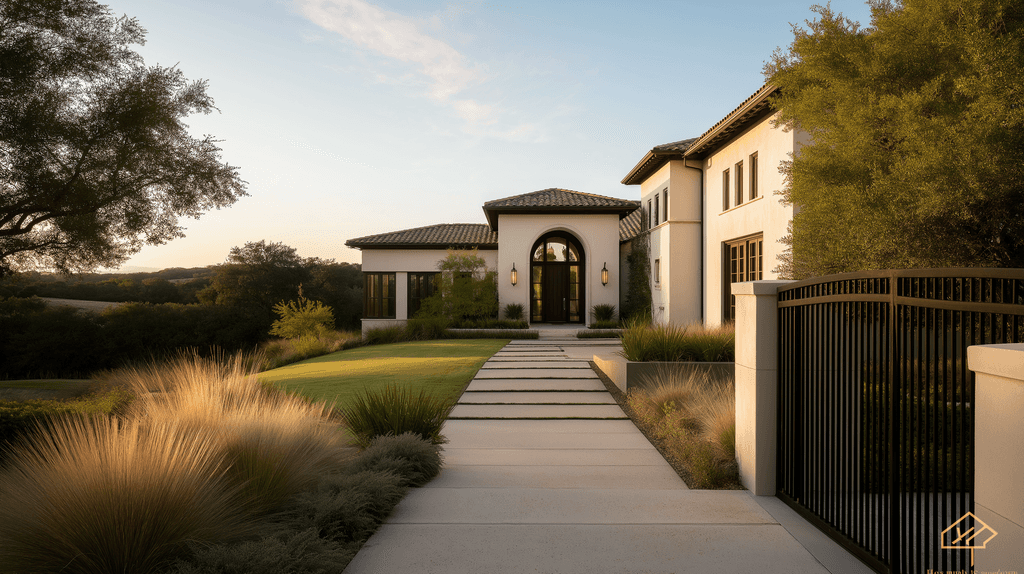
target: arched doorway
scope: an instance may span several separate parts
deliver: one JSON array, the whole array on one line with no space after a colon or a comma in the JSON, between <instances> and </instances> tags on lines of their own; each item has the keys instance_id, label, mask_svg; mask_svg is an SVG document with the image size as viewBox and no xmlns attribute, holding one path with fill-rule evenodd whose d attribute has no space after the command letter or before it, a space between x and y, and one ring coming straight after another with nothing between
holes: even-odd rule
<instances>
[{"instance_id":1,"label":"arched doorway","mask_svg":"<svg viewBox=\"0 0 1024 574\"><path fill-rule=\"evenodd\" d=\"M555 323L559 322L582 323L585 319L585 253L576 238L565 232L551 232L541 237L533 246L531 260L531 297L530 304L531 322Z\"/></svg>"}]
</instances>

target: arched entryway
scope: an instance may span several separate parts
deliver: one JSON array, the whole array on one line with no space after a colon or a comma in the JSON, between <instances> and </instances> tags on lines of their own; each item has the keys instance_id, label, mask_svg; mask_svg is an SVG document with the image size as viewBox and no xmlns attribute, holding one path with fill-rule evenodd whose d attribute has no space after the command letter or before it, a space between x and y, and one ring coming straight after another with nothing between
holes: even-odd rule
<instances>
[{"instance_id":1,"label":"arched entryway","mask_svg":"<svg viewBox=\"0 0 1024 574\"><path fill-rule=\"evenodd\" d=\"M531 252L531 273L530 306L531 322L556 323L562 322L581 323L585 321L585 254L578 240L568 232L551 232L541 237L534 245Z\"/></svg>"}]
</instances>

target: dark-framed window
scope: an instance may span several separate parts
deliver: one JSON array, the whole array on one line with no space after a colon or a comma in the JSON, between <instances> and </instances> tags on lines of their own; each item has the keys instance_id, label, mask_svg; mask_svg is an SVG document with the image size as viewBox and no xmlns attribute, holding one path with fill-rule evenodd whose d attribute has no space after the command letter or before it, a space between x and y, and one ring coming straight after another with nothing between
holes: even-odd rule
<instances>
[{"instance_id":1,"label":"dark-framed window","mask_svg":"<svg viewBox=\"0 0 1024 574\"><path fill-rule=\"evenodd\" d=\"M408 317L411 318L421 309L422 300L427 298L433 295L437 289L439 273L435 272L429 272L415 273L409 272L408 277Z\"/></svg>"},{"instance_id":2,"label":"dark-framed window","mask_svg":"<svg viewBox=\"0 0 1024 574\"><path fill-rule=\"evenodd\" d=\"M663 217L663 221L669 221L668 204L668 188L666 187L662 192L662 204L664 216Z\"/></svg>"},{"instance_id":3,"label":"dark-framed window","mask_svg":"<svg viewBox=\"0 0 1024 574\"><path fill-rule=\"evenodd\" d=\"M363 318L370 318L391 319L396 318L396 273L364 272L364 307Z\"/></svg>"},{"instance_id":4,"label":"dark-framed window","mask_svg":"<svg viewBox=\"0 0 1024 574\"><path fill-rule=\"evenodd\" d=\"M722 185L723 203L723 211L728 210L730 205L730 170L723 170L723 181Z\"/></svg>"},{"instance_id":5,"label":"dark-framed window","mask_svg":"<svg viewBox=\"0 0 1024 574\"><path fill-rule=\"evenodd\" d=\"M652 207L652 199L649 199L648 202L647 213L650 218L649 222L648 220L649 227L653 228L655 224L654 223L655 216Z\"/></svg>"},{"instance_id":6,"label":"dark-framed window","mask_svg":"<svg viewBox=\"0 0 1024 574\"><path fill-rule=\"evenodd\" d=\"M723 288L723 319L727 321L735 320L736 315L735 306L735 297L732 293L731 287L733 283L758 280L763 279L763 234L756 234L724 243Z\"/></svg>"},{"instance_id":7,"label":"dark-framed window","mask_svg":"<svg viewBox=\"0 0 1024 574\"><path fill-rule=\"evenodd\" d=\"M660 213L659 204L659 196L656 192L653 199L654 203L653 204L654 226L656 226L660 223L659 218Z\"/></svg>"},{"instance_id":8,"label":"dark-framed window","mask_svg":"<svg viewBox=\"0 0 1024 574\"><path fill-rule=\"evenodd\" d=\"M749 194L751 199L758 197L758 156L757 152L755 152L749 156L749 169L750 189Z\"/></svg>"},{"instance_id":9,"label":"dark-framed window","mask_svg":"<svg viewBox=\"0 0 1024 574\"><path fill-rule=\"evenodd\" d=\"M741 161L735 164L735 193L736 205L740 205L744 201L743 192L743 162Z\"/></svg>"}]
</instances>

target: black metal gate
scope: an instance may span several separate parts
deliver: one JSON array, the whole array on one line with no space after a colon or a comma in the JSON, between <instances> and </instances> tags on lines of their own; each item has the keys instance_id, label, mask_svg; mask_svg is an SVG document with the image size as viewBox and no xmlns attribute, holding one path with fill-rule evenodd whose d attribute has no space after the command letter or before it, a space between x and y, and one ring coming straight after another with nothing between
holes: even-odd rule
<instances>
[{"instance_id":1,"label":"black metal gate","mask_svg":"<svg viewBox=\"0 0 1024 574\"><path fill-rule=\"evenodd\" d=\"M928 571L971 570L970 551L942 549L941 532L974 507L973 373L966 367L968 345L1024 342L1024 270L972 269L930 269L849 273L801 281L779 289L778 496L878 571L904 574L922 574Z\"/></svg>"}]
</instances>

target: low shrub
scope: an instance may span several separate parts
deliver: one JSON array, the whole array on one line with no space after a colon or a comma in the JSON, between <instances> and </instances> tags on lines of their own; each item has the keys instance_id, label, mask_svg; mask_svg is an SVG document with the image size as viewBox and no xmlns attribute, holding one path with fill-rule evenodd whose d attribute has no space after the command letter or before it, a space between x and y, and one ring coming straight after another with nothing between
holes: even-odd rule
<instances>
[{"instance_id":1,"label":"low shrub","mask_svg":"<svg viewBox=\"0 0 1024 574\"><path fill-rule=\"evenodd\" d=\"M539 332L534 330L508 329L497 329L493 330L478 330L456 331L448 331L447 337L451 339L513 339L522 340L539 338Z\"/></svg>"},{"instance_id":2,"label":"low shrub","mask_svg":"<svg viewBox=\"0 0 1024 574\"><path fill-rule=\"evenodd\" d=\"M529 329L529 324L524 320L498 319L479 319L463 321L457 324L452 325L452 328L467 329Z\"/></svg>"},{"instance_id":3,"label":"low shrub","mask_svg":"<svg viewBox=\"0 0 1024 574\"><path fill-rule=\"evenodd\" d=\"M408 490L408 485L424 483L440 471L439 447L410 434L395 437L379 437L340 472L324 475L315 487L299 493L282 512L267 517L262 538L241 543L192 546L193 556L176 564L175 574L316 573L341 573L364 541L377 530Z\"/></svg>"},{"instance_id":4,"label":"low shrub","mask_svg":"<svg viewBox=\"0 0 1024 574\"><path fill-rule=\"evenodd\" d=\"M366 331L363 337L364 344L371 345L388 344L402 342L407 340L407 333L405 325L398 324L381 327L373 328Z\"/></svg>"},{"instance_id":5,"label":"low shrub","mask_svg":"<svg viewBox=\"0 0 1024 574\"><path fill-rule=\"evenodd\" d=\"M179 560L170 572L176 574L341 574L358 550L358 544L337 542L321 537L315 528L298 531L285 531L277 535L265 536L258 540L234 544L206 545L193 545L193 553L188 561Z\"/></svg>"},{"instance_id":6,"label":"low shrub","mask_svg":"<svg viewBox=\"0 0 1024 574\"><path fill-rule=\"evenodd\" d=\"M590 329L617 329L619 325L618 321L612 320L594 320L589 326Z\"/></svg>"},{"instance_id":7,"label":"low shrub","mask_svg":"<svg viewBox=\"0 0 1024 574\"><path fill-rule=\"evenodd\" d=\"M403 478L403 482L409 486L421 486L439 474L442 464L439 445L422 439L414 433L408 432L400 435L380 436L372 440L369 446L349 468L354 471L370 470L394 472Z\"/></svg>"},{"instance_id":8,"label":"low shrub","mask_svg":"<svg viewBox=\"0 0 1024 574\"><path fill-rule=\"evenodd\" d=\"M423 389L415 396L407 389L391 384L379 390L370 391L356 397L351 406L343 409L341 414L347 426L361 446L369 446L374 438L387 435L398 435L409 432L435 444L441 444L447 441L440 433L445 421L455 406L455 401L447 398L437 398L427 394Z\"/></svg>"},{"instance_id":9,"label":"low shrub","mask_svg":"<svg viewBox=\"0 0 1024 574\"><path fill-rule=\"evenodd\" d=\"M505 306L504 310L504 314L507 319L515 321L522 320L524 313L524 305L516 303L512 303Z\"/></svg>"},{"instance_id":10,"label":"low shrub","mask_svg":"<svg viewBox=\"0 0 1024 574\"><path fill-rule=\"evenodd\" d=\"M576 335L578 339L599 338L619 338L621 331L617 330L588 329L588 330L579 330Z\"/></svg>"},{"instance_id":11,"label":"low shrub","mask_svg":"<svg viewBox=\"0 0 1024 574\"><path fill-rule=\"evenodd\" d=\"M261 345L260 350L265 359L263 370L269 370L307 359L362 345L362 337L359 332L349 331L327 331L318 336L307 336L294 339L277 339L271 340Z\"/></svg>"},{"instance_id":12,"label":"low shrub","mask_svg":"<svg viewBox=\"0 0 1024 574\"><path fill-rule=\"evenodd\" d=\"M609 304L599 304L591 307L591 312L596 322L607 322L614 321L615 315L615 305Z\"/></svg>"},{"instance_id":13,"label":"low shrub","mask_svg":"<svg viewBox=\"0 0 1024 574\"><path fill-rule=\"evenodd\" d=\"M713 327L696 324L681 326L666 324L646 325L632 321L621 334L622 348L621 355L630 361L685 361L730 362L735 360L735 333L733 324L725 324Z\"/></svg>"},{"instance_id":14,"label":"low shrub","mask_svg":"<svg viewBox=\"0 0 1024 574\"><path fill-rule=\"evenodd\" d=\"M405 337L410 340L415 340L419 341L443 339L447 337L447 332L450 322L446 319L438 317L416 317L406 322L406 332Z\"/></svg>"}]
</instances>

